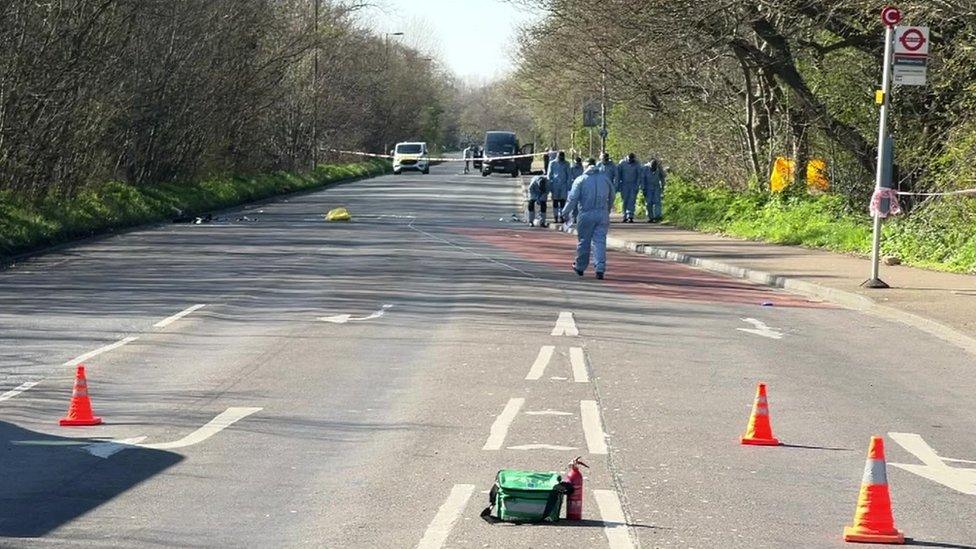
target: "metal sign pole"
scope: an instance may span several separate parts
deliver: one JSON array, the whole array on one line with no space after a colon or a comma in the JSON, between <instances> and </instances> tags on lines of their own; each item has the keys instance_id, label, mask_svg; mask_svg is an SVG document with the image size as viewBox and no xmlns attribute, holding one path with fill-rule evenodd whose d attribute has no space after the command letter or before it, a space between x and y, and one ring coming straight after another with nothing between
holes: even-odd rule
<instances>
[{"instance_id":1,"label":"metal sign pole","mask_svg":"<svg viewBox=\"0 0 976 549\"><path fill-rule=\"evenodd\" d=\"M890 100L892 54L894 25L886 25L881 102L878 141L876 179L875 192L879 191L883 185L886 141L887 135L887 119ZM869 288L889 288L887 284L880 279L880 248L882 220L880 212L874 216L871 278L863 284Z\"/></svg>"}]
</instances>

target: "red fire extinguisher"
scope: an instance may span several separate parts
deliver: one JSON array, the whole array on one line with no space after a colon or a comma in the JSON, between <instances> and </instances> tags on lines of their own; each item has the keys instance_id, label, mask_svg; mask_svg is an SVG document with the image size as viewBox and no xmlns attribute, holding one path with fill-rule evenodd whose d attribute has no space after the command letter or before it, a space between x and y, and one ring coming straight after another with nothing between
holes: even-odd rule
<instances>
[{"instance_id":1,"label":"red fire extinguisher","mask_svg":"<svg viewBox=\"0 0 976 549\"><path fill-rule=\"evenodd\" d=\"M573 487L572 493L568 496L566 516L567 520L582 520L583 492L583 476L578 466L582 466L588 468L588 466L577 457L570 464L570 469L566 476L566 482L570 483Z\"/></svg>"}]
</instances>

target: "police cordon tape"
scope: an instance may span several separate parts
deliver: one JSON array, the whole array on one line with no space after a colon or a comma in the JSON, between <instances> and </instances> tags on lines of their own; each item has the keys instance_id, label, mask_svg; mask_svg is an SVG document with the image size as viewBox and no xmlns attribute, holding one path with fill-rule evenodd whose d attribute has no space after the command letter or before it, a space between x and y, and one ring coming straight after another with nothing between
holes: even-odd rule
<instances>
[{"instance_id":1,"label":"police cordon tape","mask_svg":"<svg viewBox=\"0 0 976 549\"><path fill-rule=\"evenodd\" d=\"M941 196L964 195L976 194L976 188L967 189L954 191L936 192L913 192L897 191L896 194L900 196Z\"/></svg>"},{"instance_id":2,"label":"police cordon tape","mask_svg":"<svg viewBox=\"0 0 976 549\"><path fill-rule=\"evenodd\" d=\"M541 156L548 154L545 152L538 152L536 153L516 155L464 158L456 157L438 157L428 158L427 161L447 162L482 161L505 160ZM330 152L374 158L379 158L392 159L393 155L387 155L354 151L349 151L334 149L330 149Z\"/></svg>"}]
</instances>

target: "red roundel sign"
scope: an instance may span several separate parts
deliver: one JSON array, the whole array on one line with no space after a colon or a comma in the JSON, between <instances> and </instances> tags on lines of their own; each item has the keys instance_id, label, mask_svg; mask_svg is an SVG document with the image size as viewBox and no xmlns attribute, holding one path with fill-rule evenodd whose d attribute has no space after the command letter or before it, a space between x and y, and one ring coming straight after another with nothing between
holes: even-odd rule
<instances>
[{"instance_id":1,"label":"red roundel sign","mask_svg":"<svg viewBox=\"0 0 976 549\"><path fill-rule=\"evenodd\" d=\"M901 21L902 17L901 11L897 8L892 6L886 6L881 13L881 19L886 26L895 26Z\"/></svg>"},{"instance_id":2,"label":"red roundel sign","mask_svg":"<svg viewBox=\"0 0 976 549\"><path fill-rule=\"evenodd\" d=\"M904 32L899 39L904 49L910 52L916 52L922 48L925 45L926 39L923 33L918 28L911 28Z\"/></svg>"}]
</instances>

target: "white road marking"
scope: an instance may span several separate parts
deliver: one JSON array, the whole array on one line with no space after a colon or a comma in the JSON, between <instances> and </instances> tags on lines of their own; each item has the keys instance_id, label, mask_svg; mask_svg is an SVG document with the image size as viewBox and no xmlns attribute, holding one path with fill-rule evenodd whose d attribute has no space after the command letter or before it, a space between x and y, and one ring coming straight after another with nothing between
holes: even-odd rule
<instances>
[{"instance_id":1,"label":"white road marking","mask_svg":"<svg viewBox=\"0 0 976 549\"><path fill-rule=\"evenodd\" d=\"M84 448L87 452L94 456L106 459L123 450L134 447L147 438L143 436L126 439L121 439L102 442L89 445Z\"/></svg>"},{"instance_id":2,"label":"white road marking","mask_svg":"<svg viewBox=\"0 0 976 549\"><path fill-rule=\"evenodd\" d=\"M527 415L546 415L565 416L569 416L574 415L570 412L566 412L553 410L542 410L540 411L528 411L524 413Z\"/></svg>"},{"instance_id":3,"label":"white road marking","mask_svg":"<svg viewBox=\"0 0 976 549\"><path fill-rule=\"evenodd\" d=\"M556 324L551 333L552 336L578 336L579 334L574 318L573 313L564 311L559 314Z\"/></svg>"},{"instance_id":4,"label":"white road marking","mask_svg":"<svg viewBox=\"0 0 976 549\"><path fill-rule=\"evenodd\" d=\"M381 309L367 316L356 318L349 314L344 314L318 318L319 321L334 323L339 324L344 324L351 321L366 321L378 318L383 316L387 310L394 306L391 304L384 304Z\"/></svg>"},{"instance_id":5,"label":"white road marking","mask_svg":"<svg viewBox=\"0 0 976 549\"><path fill-rule=\"evenodd\" d=\"M439 549L443 547L455 523L465 508L475 489L475 485L465 484L458 484L453 487L448 497L426 529L423 537L417 545L417 549Z\"/></svg>"},{"instance_id":6,"label":"white road marking","mask_svg":"<svg viewBox=\"0 0 976 549\"><path fill-rule=\"evenodd\" d=\"M570 358L575 382L585 383L589 381L585 355L582 348L576 347L570 347Z\"/></svg>"},{"instance_id":7,"label":"white road marking","mask_svg":"<svg viewBox=\"0 0 976 549\"><path fill-rule=\"evenodd\" d=\"M4 401L13 398L22 393L37 385L41 381L30 381L24 383L13 389L9 390L2 394L0 394L0 401Z\"/></svg>"},{"instance_id":8,"label":"white road marking","mask_svg":"<svg viewBox=\"0 0 976 549\"><path fill-rule=\"evenodd\" d=\"M87 452L98 457L107 458L123 450L131 448L139 448L159 450L168 450L181 448L197 444L206 440L240 420L263 409L259 407L230 407L203 426L179 440L163 443L144 444L140 442L146 438L141 437L108 441L89 445L84 448Z\"/></svg>"},{"instance_id":9,"label":"white road marking","mask_svg":"<svg viewBox=\"0 0 976 549\"><path fill-rule=\"evenodd\" d=\"M528 380L539 380L542 376L553 355L555 347L547 345L541 347L537 357L525 379Z\"/></svg>"},{"instance_id":10,"label":"white road marking","mask_svg":"<svg viewBox=\"0 0 976 549\"><path fill-rule=\"evenodd\" d=\"M742 321L753 325L755 327L750 329L746 328L736 328L740 331L772 339L782 339L783 333L768 326L763 322L759 320L751 318L741 318Z\"/></svg>"},{"instance_id":11,"label":"white road marking","mask_svg":"<svg viewBox=\"0 0 976 549\"><path fill-rule=\"evenodd\" d=\"M891 465L948 487L964 494L976 496L976 469L951 467L944 462L951 461L973 463L963 460L949 460L938 456L934 449L929 446L920 435L913 433L900 433L888 432L889 437L921 461L925 465L892 463Z\"/></svg>"},{"instance_id":12,"label":"white road marking","mask_svg":"<svg viewBox=\"0 0 976 549\"><path fill-rule=\"evenodd\" d=\"M598 507L604 526L604 531L611 549L625 549L634 547L633 542L619 498L615 492L610 490L593 490L593 495Z\"/></svg>"},{"instance_id":13,"label":"white road marking","mask_svg":"<svg viewBox=\"0 0 976 549\"><path fill-rule=\"evenodd\" d=\"M135 336L129 336L111 344L106 345L89 352L81 355L64 363L64 366L68 366L71 367L76 366L88 360L93 357L115 349L137 340L139 338Z\"/></svg>"},{"instance_id":14,"label":"white road marking","mask_svg":"<svg viewBox=\"0 0 976 549\"><path fill-rule=\"evenodd\" d=\"M596 401L587 400L580 402L582 424L589 453L594 454L607 454L606 436L603 430L599 409Z\"/></svg>"},{"instance_id":15,"label":"white road marking","mask_svg":"<svg viewBox=\"0 0 976 549\"><path fill-rule=\"evenodd\" d=\"M525 402L525 398L512 398L508 402L503 410L491 426L489 436L482 450L499 450L503 446L508 430L514 419Z\"/></svg>"},{"instance_id":16,"label":"white road marking","mask_svg":"<svg viewBox=\"0 0 976 549\"><path fill-rule=\"evenodd\" d=\"M162 328L206 306L206 304L196 304L158 322L153 325L154 328Z\"/></svg>"},{"instance_id":17,"label":"white road marking","mask_svg":"<svg viewBox=\"0 0 976 549\"><path fill-rule=\"evenodd\" d=\"M571 447L555 445L543 444L529 444L525 445L513 446L507 448L510 450L551 450L564 451L575 450L575 447Z\"/></svg>"}]
</instances>

